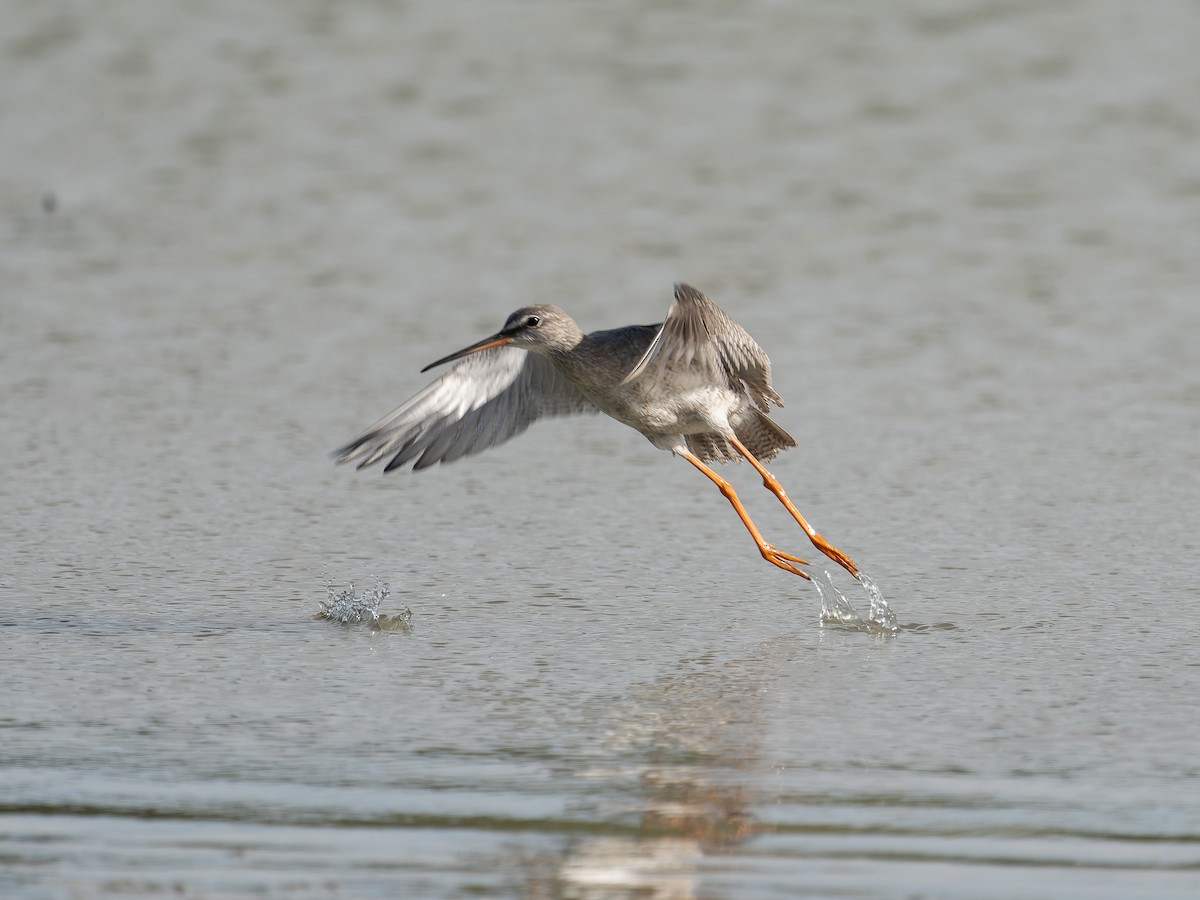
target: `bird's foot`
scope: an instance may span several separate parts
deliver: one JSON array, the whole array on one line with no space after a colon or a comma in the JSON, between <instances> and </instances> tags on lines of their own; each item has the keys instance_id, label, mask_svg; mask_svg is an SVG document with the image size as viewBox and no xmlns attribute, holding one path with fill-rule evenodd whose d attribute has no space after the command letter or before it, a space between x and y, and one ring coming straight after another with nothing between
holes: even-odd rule
<instances>
[{"instance_id":1,"label":"bird's foot","mask_svg":"<svg viewBox=\"0 0 1200 900\"><path fill-rule=\"evenodd\" d=\"M764 559L776 566L810 581L812 577L796 565L809 565L808 561L802 558L782 551L769 544L763 544L760 550Z\"/></svg>"},{"instance_id":2,"label":"bird's foot","mask_svg":"<svg viewBox=\"0 0 1200 900\"><path fill-rule=\"evenodd\" d=\"M809 534L810 539L815 547L825 555L848 571L856 580L859 575L859 569L856 563L848 556L830 543L820 534L814 531Z\"/></svg>"}]
</instances>

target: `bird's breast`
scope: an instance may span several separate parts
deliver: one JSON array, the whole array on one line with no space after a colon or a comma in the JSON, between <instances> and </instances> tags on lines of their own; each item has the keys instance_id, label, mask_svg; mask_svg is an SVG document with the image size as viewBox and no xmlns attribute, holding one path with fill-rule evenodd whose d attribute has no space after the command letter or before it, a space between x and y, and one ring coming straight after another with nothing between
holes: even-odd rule
<instances>
[{"instance_id":1,"label":"bird's breast","mask_svg":"<svg viewBox=\"0 0 1200 900\"><path fill-rule=\"evenodd\" d=\"M591 399L607 414L645 434L686 434L728 430L731 413L746 401L743 397L725 387L717 387L698 379L693 383L676 379L668 386L648 379L645 385L640 379Z\"/></svg>"}]
</instances>

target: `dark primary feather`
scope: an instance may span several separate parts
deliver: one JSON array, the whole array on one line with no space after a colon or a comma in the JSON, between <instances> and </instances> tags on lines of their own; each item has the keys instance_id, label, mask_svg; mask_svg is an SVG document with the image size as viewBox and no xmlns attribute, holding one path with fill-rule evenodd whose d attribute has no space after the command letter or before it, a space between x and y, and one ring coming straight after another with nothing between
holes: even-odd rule
<instances>
[{"instance_id":1,"label":"dark primary feather","mask_svg":"<svg viewBox=\"0 0 1200 900\"><path fill-rule=\"evenodd\" d=\"M389 471L415 459L414 470L482 451L520 434L542 416L600 412L575 386L560 375L548 359L519 348L499 347L469 355L423 390L334 453L337 463L356 461L359 469L392 455L384 470Z\"/></svg>"}]
</instances>

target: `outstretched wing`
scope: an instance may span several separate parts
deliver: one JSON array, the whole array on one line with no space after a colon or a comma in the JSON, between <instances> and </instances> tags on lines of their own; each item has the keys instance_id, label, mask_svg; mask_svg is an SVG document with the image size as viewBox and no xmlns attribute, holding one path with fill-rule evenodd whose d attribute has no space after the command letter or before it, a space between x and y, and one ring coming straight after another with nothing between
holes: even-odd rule
<instances>
[{"instance_id":1,"label":"outstretched wing","mask_svg":"<svg viewBox=\"0 0 1200 900\"><path fill-rule=\"evenodd\" d=\"M623 383L627 383L644 375L658 380L667 372L697 371L709 380L725 379L732 387L745 390L756 405L765 412L772 403L782 406L782 401L771 383L771 364L766 354L747 332L703 293L687 284L677 283L675 287L675 301L653 342Z\"/></svg>"},{"instance_id":2,"label":"outstretched wing","mask_svg":"<svg viewBox=\"0 0 1200 900\"><path fill-rule=\"evenodd\" d=\"M390 471L415 459L414 470L445 462L495 446L526 430L534 421L544 416L600 412L594 405L545 358L520 348L498 347L471 354L401 406L333 453L336 463L356 461L359 469L373 464L391 454L384 471Z\"/></svg>"}]
</instances>

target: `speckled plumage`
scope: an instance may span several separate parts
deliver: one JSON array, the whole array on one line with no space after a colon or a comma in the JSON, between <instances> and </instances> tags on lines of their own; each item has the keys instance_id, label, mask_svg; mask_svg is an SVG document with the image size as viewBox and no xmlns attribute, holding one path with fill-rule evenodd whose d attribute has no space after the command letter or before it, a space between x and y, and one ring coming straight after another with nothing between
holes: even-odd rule
<instances>
[{"instance_id":1,"label":"speckled plumage","mask_svg":"<svg viewBox=\"0 0 1200 900\"><path fill-rule=\"evenodd\" d=\"M416 470L476 453L510 439L544 416L603 412L639 431L656 446L683 457L717 485L735 509L766 561L804 578L810 577L797 566L806 562L765 542L743 507L732 485L706 463L747 459L820 550L858 577L856 565L810 526L763 463L797 442L768 415L772 404L783 405L771 382L771 364L765 352L739 325L706 296L688 284L675 285L675 302L662 324L629 326L584 334L569 315L554 305L533 305L514 311L500 331L425 368L460 359L452 369L333 454L338 462L356 462L360 469L387 458L385 472L410 463Z\"/></svg>"},{"instance_id":2,"label":"speckled plumage","mask_svg":"<svg viewBox=\"0 0 1200 900\"><path fill-rule=\"evenodd\" d=\"M416 470L476 453L512 438L543 416L603 412L645 434L655 445L672 451L682 443L704 462L741 459L726 437L730 428L760 460L769 460L796 441L766 415L772 404L783 405L770 380L770 360L756 342L709 298L689 285L678 284L675 302L663 324L629 326L584 334L568 314L552 305L534 305L514 311L499 334L514 333L510 344L470 353L439 379L334 453L338 462L356 462L361 469L389 456L388 471L411 462ZM532 316L540 320L534 329L523 326Z\"/></svg>"}]
</instances>

